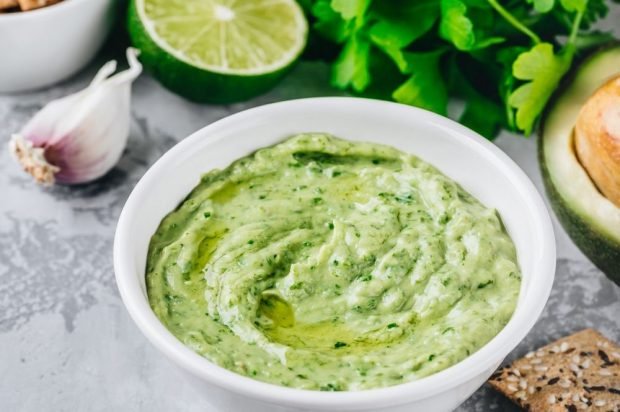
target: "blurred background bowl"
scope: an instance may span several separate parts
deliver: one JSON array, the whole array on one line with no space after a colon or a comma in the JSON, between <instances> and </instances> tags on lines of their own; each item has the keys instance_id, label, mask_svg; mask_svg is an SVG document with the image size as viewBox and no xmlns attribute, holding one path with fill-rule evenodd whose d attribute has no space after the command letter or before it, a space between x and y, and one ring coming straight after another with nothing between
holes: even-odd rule
<instances>
[{"instance_id":1,"label":"blurred background bowl","mask_svg":"<svg viewBox=\"0 0 620 412\"><path fill-rule=\"evenodd\" d=\"M0 14L0 93L11 93L36 89L51 85L67 78L83 68L98 52L110 31L115 16L116 0L66 0L53 5L31 11Z\"/></svg>"}]
</instances>

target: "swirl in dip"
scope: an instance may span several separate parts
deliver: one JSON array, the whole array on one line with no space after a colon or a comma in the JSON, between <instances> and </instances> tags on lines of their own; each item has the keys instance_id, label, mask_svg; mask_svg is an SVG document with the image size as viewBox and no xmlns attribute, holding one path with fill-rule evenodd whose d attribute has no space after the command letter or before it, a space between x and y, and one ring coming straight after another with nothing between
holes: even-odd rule
<instances>
[{"instance_id":1,"label":"swirl in dip","mask_svg":"<svg viewBox=\"0 0 620 412\"><path fill-rule=\"evenodd\" d=\"M346 141L324 134L303 134L239 160L224 170L209 171L177 209L164 218L150 243L146 277L149 302L162 323L182 342L217 365L256 379L285 386L321 390L355 390L382 387L418 379L446 368L467 357L494 337L510 319L516 304L521 280L515 249L496 211L483 205L437 169L413 156L387 146Z\"/></svg>"}]
</instances>

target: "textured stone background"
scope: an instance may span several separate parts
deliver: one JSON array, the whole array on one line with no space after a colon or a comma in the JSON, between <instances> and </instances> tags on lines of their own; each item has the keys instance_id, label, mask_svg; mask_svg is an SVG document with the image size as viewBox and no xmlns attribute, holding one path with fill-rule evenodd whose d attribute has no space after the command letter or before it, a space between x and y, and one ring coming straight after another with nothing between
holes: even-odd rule
<instances>
[{"instance_id":1,"label":"textured stone background","mask_svg":"<svg viewBox=\"0 0 620 412\"><path fill-rule=\"evenodd\" d=\"M83 88L106 57L102 55L93 65L72 79L48 90L9 96L0 94L0 377L0 411L172 411L218 411L182 381L182 375L156 352L129 319L116 290L112 265L112 243L116 220L131 189L150 165L170 147L197 129L232 113L266 103L302 97L333 95L334 91L328 88L328 69L321 63L302 63L271 93L246 103L224 106L203 106L190 103L166 91L146 74L137 80L133 88L132 127L128 147L117 167L100 181L79 187L38 188L13 162L6 149L6 141L46 102ZM546 342L585 327L595 327L612 339L620 342L620 289L604 277L574 246L554 219L558 250L558 263L555 284L545 311L533 330L509 357L513 359ZM542 186L535 155L535 138L525 139L505 133L497 142L526 172L541 191ZM483 387L457 411L516 410L506 399ZM608 21L607 26L618 28L620 13L616 12Z\"/></svg>"}]
</instances>

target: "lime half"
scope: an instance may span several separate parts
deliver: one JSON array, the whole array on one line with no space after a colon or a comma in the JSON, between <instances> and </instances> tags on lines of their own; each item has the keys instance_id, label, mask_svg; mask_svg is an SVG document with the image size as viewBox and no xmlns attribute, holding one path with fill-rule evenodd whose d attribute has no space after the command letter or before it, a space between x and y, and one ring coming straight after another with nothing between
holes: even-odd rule
<instances>
[{"instance_id":1,"label":"lime half","mask_svg":"<svg viewBox=\"0 0 620 412\"><path fill-rule=\"evenodd\" d=\"M243 100L264 92L271 88L297 59L305 47L308 27L302 10L295 0L132 0L129 15L129 31L133 44L141 50L141 60L160 82L173 91L192 100L204 102L231 102Z\"/></svg>"}]
</instances>

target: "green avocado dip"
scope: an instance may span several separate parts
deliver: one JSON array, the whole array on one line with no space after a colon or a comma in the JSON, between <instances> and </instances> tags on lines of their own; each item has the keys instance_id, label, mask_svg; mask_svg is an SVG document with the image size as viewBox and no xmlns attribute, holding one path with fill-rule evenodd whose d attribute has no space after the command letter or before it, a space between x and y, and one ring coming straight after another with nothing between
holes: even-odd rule
<instances>
[{"instance_id":1,"label":"green avocado dip","mask_svg":"<svg viewBox=\"0 0 620 412\"><path fill-rule=\"evenodd\" d=\"M495 210L487 208L431 165L411 155L383 145L350 142L324 134L302 134L238 160L224 170L209 171L179 207L164 218L149 245L146 279L149 301L158 318L183 343L216 364L243 375L283 386L330 391L355 390L383 387L410 381L438 372L462 360L492 339L508 322L515 308L521 280L515 248Z\"/></svg>"}]
</instances>

